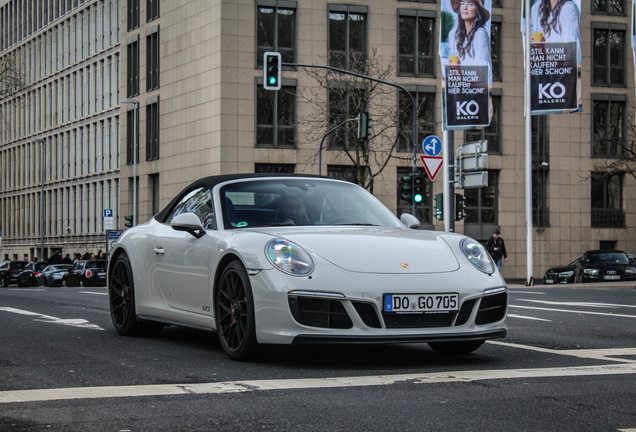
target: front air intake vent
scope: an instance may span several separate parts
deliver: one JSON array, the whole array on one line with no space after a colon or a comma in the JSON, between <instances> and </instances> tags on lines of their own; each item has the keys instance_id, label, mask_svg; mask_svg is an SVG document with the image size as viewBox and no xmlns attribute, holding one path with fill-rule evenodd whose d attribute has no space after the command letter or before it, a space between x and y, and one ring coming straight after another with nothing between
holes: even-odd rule
<instances>
[{"instance_id":1,"label":"front air intake vent","mask_svg":"<svg viewBox=\"0 0 636 432\"><path fill-rule=\"evenodd\" d=\"M506 292L499 294L488 296L482 298L479 307L476 319L476 325L482 325L492 323L502 320L505 316L507 307L508 296Z\"/></svg>"},{"instance_id":2,"label":"front air intake vent","mask_svg":"<svg viewBox=\"0 0 636 432\"><path fill-rule=\"evenodd\" d=\"M326 328L348 329L353 327L353 323L347 313L340 301L336 300L313 298L294 296L289 296L288 300L292 315L297 322L306 326Z\"/></svg>"}]
</instances>

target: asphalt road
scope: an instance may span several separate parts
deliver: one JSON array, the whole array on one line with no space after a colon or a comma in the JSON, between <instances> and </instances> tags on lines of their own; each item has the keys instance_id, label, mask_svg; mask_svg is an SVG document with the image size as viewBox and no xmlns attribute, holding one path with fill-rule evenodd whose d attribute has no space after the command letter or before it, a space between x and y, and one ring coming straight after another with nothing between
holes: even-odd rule
<instances>
[{"instance_id":1,"label":"asphalt road","mask_svg":"<svg viewBox=\"0 0 636 432\"><path fill-rule=\"evenodd\" d=\"M216 334L171 327L152 338L122 338L111 328L106 288L0 288L0 431L418 431L459 430L490 431L636 431L636 290L631 284L602 285L573 287L511 286L507 339L487 343L472 355L454 357L437 354L425 345L392 345L309 347L265 347L259 359L248 364L228 360L217 343Z\"/></svg>"}]
</instances>

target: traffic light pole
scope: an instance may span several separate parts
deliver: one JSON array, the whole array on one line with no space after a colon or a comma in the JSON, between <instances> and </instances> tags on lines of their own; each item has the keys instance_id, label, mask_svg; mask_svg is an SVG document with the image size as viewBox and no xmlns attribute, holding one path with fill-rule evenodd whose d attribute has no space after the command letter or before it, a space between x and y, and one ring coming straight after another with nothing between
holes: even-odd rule
<instances>
[{"instance_id":1,"label":"traffic light pole","mask_svg":"<svg viewBox=\"0 0 636 432\"><path fill-rule=\"evenodd\" d=\"M322 151L324 143L325 138L330 134L339 128L352 121L357 121L359 117L348 119L327 131L323 136L319 147L319 175L323 175L321 174L322 166Z\"/></svg>"},{"instance_id":2,"label":"traffic light pole","mask_svg":"<svg viewBox=\"0 0 636 432\"><path fill-rule=\"evenodd\" d=\"M417 120L418 116L417 107L417 103L413 95L404 87L396 83L375 78L354 72L330 66L305 64L282 62L281 65L286 66L325 69L344 74L354 76L394 87L404 91L411 101L413 109L413 150L412 173L414 178L417 173ZM415 201L412 204L412 213L415 217ZM414 189L414 182L412 186Z\"/></svg>"},{"instance_id":3,"label":"traffic light pole","mask_svg":"<svg viewBox=\"0 0 636 432\"><path fill-rule=\"evenodd\" d=\"M455 232L455 222L454 183L454 131L450 130L443 131L446 153L444 160L446 166L444 170L444 184L443 188L444 198L444 227L446 232Z\"/></svg>"}]
</instances>

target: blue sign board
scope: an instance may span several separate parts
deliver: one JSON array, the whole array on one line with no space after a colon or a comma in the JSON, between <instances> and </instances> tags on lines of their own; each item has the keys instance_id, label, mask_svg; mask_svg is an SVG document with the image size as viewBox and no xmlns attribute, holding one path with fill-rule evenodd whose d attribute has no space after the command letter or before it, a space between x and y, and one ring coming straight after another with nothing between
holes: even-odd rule
<instances>
[{"instance_id":1,"label":"blue sign board","mask_svg":"<svg viewBox=\"0 0 636 432\"><path fill-rule=\"evenodd\" d=\"M422 143L422 147L425 154L429 156L438 156L442 151L442 142L439 137L433 135L429 135L431 136L426 137Z\"/></svg>"},{"instance_id":2,"label":"blue sign board","mask_svg":"<svg viewBox=\"0 0 636 432\"><path fill-rule=\"evenodd\" d=\"M103 212L103 217L106 218L112 218L113 216L113 210L111 209L104 209Z\"/></svg>"}]
</instances>

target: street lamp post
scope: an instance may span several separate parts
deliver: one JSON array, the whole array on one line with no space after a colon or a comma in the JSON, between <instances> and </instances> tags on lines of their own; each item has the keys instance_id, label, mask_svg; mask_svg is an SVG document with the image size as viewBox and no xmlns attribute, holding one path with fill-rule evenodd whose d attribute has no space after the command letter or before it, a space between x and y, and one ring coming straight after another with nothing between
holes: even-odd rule
<instances>
[{"instance_id":1,"label":"street lamp post","mask_svg":"<svg viewBox=\"0 0 636 432\"><path fill-rule=\"evenodd\" d=\"M137 213L137 145L137 115L139 103L136 99L132 98L122 99L121 103L125 104L129 104L133 105L133 199L132 197L133 203L132 209L133 213L132 225L136 227Z\"/></svg>"},{"instance_id":2,"label":"street lamp post","mask_svg":"<svg viewBox=\"0 0 636 432\"><path fill-rule=\"evenodd\" d=\"M44 259L44 147L45 139L37 138L32 142L40 144L40 181L41 185L40 208L40 219L39 223L41 240L40 245L40 253L39 259L43 261Z\"/></svg>"}]
</instances>

